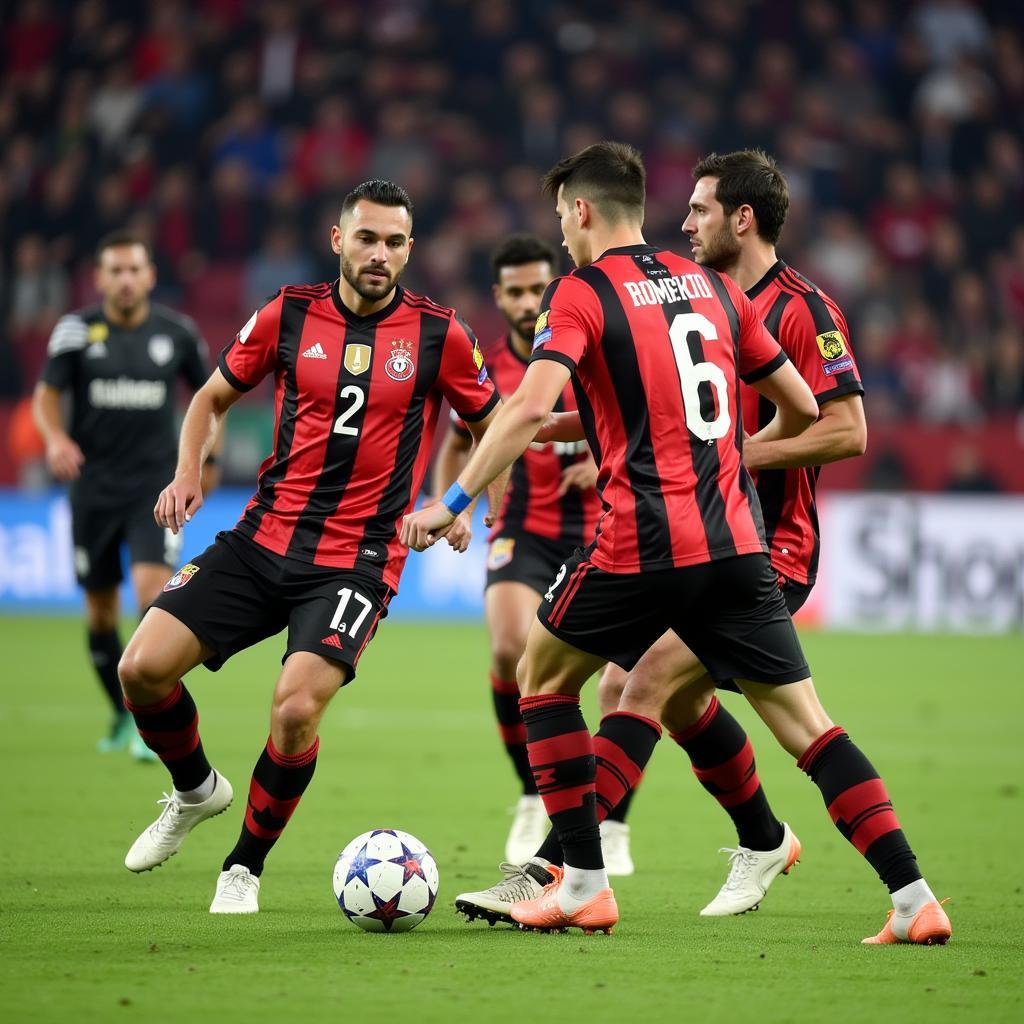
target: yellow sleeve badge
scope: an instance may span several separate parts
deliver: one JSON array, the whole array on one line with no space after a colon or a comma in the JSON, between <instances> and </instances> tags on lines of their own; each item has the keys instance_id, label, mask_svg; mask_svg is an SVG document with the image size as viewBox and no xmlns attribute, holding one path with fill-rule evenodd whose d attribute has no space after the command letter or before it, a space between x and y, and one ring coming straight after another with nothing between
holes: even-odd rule
<instances>
[{"instance_id":1,"label":"yellow sleeve badge","mask_svg":"<svg viewBox=\"0 0 1024 1024\"><path fill-rule=\"evenodd\" d=\"M830 361L841 358L847 354L846 341L842 333L838 329L817 335L815 341L823 359Z\"/></svg>"}]
</instances>

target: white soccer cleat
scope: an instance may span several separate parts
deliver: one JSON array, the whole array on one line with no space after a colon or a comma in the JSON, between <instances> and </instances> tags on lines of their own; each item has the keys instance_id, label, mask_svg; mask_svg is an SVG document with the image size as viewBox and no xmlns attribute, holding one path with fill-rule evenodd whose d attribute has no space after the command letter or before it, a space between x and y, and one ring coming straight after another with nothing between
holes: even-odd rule
<instances>
[{"instance_id":1,"label":"white soccer cleat","mask_svg":"<svg viewBox=\"0 0 1024 1024\"><path fill-rule=\"evenodd\" d=\"M551 825L541 797L537 795L523 795L517 802L514 819L506 842L505 853L505 860L512 864L522 864L535 855L546 837Z\"/></svg>"},{"instance_id":2,"label":"white soccer cleat","mask_svg":"<svg viewBox=\"0 0 1024 1024\"><path fill-rule=\"evenodd\" d=\"M719 852L729 854L730 870L726 881L715 898L700 911L700 916L711 917L736 915L757 909L768 888L779 874L788 874L793 866L800 860L801 844L787 823L783 823L784 833L780 847L770 851L755 851L742 847L734 848L721 848Z\"/></svg>"},{"instance_id":3,"label":"white soccer cleat","mask_svg":"<svg viewBox=\"0 0 1024 1024\"><path fill-rule=\"evenodd\" d=\"M163 805L163 810L157 820L145 829L136 840L125 857L125 867L134 872L147 871L159 865L176 853L187 834L199 823L226 810L233 798L232 787L226 778L216 772L214 790L210 797L200 803L194 804L183 803L173 794L166 794L157 802Z\"/></svg>"},{"instance_id":4,"label":"white soccer cleat","mask_svg":"<svg viewBox=\"0 0 1024 1024\"><path fill-rule=\"evenodd\" d=\"M484 919L492 926L499 921L514 924L510 911L513 904L521 901L534 899L543 893L544 887L554 879L554 875L539 861L535 859L521 864L503 863L498 866L506 877L488 889L460 894L455 900L456 910L465 915L470 922L478 918Z\"/></svg>"},{"instance_id":5,"label":"white soccer cleat","mask_svg":"<svg viewBox=\"0 0 1024 1024\"><path fill-rule=\"evenodd\" d=\"M228 871L222 871L218 878L215 895L209 909L210 914L250 914L259 912L258 899L260 880L241 864L233 864Z\"/></svg>"},{"instance_id":6,"label":"white soccer cleat","mask_svg":"<svg viewBox=\"0 0 1024 1024\"><path fill-rule=\"evenodd\" d=\"M606 819L600 823L602 854L606 871L609 876L629 876L634 874L635 866L630 854L630 826L623 822Z\"/></svg>"}]
</instances>

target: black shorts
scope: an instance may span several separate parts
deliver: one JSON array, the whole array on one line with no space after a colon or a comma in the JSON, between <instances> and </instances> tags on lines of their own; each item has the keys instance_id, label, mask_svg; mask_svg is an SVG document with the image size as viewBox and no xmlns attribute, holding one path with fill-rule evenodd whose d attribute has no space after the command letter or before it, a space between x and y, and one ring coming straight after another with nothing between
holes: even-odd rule
<instances>
[{"instance_id":1,"label":"black shorts","mask_svg":"<svg viewBox=\"0 0 1024 1024\"><path fill-rule=\"evenodd\" d=\"M775 573L765 554L751 554L686 567L633 574L612 574L595 567L582 553L568 562L542 601L537 616L552 634L570 645L631 670L646 650L668 629L672 629L703 664L716 683L740 679L780 685L804 679L811 675Z\"/></svg>"},{"instance_id":2,"label":"black shorts","mask_svg":"<svg viewBox=\"0 0 1024 1024\"><path fill-rule=\"evenodd\" d=\"M179 563L184 535L180 531L177 535L155 523L153 510L159 491L147 491L120 505L101 505L76 495L70 499L75 572L80 586L91 591L117 586L123 579L121 549L123 544L127 546L130 564L143 563L166 564L170 569Z\"/></svg>"},{"instance_id":3,"label":"black shorts","mask_svg":"<svg viewBox=\"0 0 1024 1024\"><path fill-rule=\"evenodd\" d=\"M554 579L561 565L574 554L574 548L567 548L566 543L523 531L511 531L500 535L490 542L487 561L487 571L485 589L497 583L516 582L529 586L539 594L544 594Z\"/></svg>"},{"instance_id":4,"label":"black shorts","mask_svg":"<svg viewBox=\"0 0 1024 1024\"><path fill-rule=\"evenodd\" d=\"M347 683L355 677L358 660L387 610L393 591L387 585L352 570L317 566L278 555L233 531L219 533L214 543L172 577L153 605L181 620L214 654L204 665L216 672L229 657L288 627L288 642L282 661L296 651L316 653L348 666Z\"/></svg>"},{"instance_id":5,"label":"black shorts","mask_svg":"<svg viewBox=\"0 0 1024 1024\"><path fill-rule=\"evenodd\" d=\"M787 607L791 615L795 615L806 602L813 588L813 583L802 583L780 574L778 574L778 583Z\"/></svg>"}]
</instances>

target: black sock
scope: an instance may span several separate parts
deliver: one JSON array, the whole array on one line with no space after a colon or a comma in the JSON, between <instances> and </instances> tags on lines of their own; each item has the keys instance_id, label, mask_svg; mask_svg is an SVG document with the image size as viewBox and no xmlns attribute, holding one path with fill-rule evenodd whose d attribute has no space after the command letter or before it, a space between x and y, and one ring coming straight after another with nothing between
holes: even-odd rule
<instances>
[{"instance_id":1,"label":"black sock","mask_svg":"<svg viewBox=\"0 0 1024 1024\"><path fill-rule=\"evenodd\" d=\"M239 839L224 861L222 870L227 871L234 864L244 865L254 875L259 876L263 870L265 858L280 836L314 774L319 744L318 738L308 750L296 755L283 755L274 748L272 740L268 739L266 746L256 764L251 780L245 816Z\"/></svg>"},{"instance_id":2,"label":"black sock","mask_svg":"<svg viewBox=\"0 0 1024 1024\"><path fill-rule=\"evenodd\" d=\"M596 769L593 741L580 710L578 697L555 694L521 698L520 705L528 733L528 751L537 786L563 851L565 863L583 869L601 869L603 865L597 817L594 782Z\"/></svg>"},{"instance_id":3,"label":"black sock","mask_svg":"<svg viewBox=\"0 0 1024 1024\"><path fill-rule=\"evenodd\" d=\"M209 777L212 769L205 755L199 734L197 708L187 688L179 681L172 692L160 702L148 705L136 705L126 701L126 708L132 713L141 737L148 747L156 753L169 771L176 791L187 792L197 788Z\"/></svg>"},{"instance_id":4,"label":"black sock","mask_svg":"<svg viewBox=\"0 0 1024 1024\"><path fill-rule=\"evenodd\" d=\"M920 879L922 875L901 827L884 784L867 758L840 727L833 727L815 741L796 763L809 776L821 792L830 815L839 832L865 857L891 892Z\"/></svg>"},{"instance_id":5,"label":"black sock","mask_svg":"<svg viewBox=\"0 0 1024 1024\"><path fill-rule=\"evenodd\" d=\"M784 828L772 811L758 777L752 746L740 723L713 697L710 706L696 724L671 738L689 755L693 770L704 788L716 799L732 820L737 830L739 845L750 849L763 851L776 849L782 841Z\"/></svg>"},{"instance_id":6,"label":"black sock","mask_svg":"<svg viewBox=\"0 0 1024 1024\"><path fill-rule=\"evenodd\" d=\"M519 689L515 680L501 680L492 672L490 676L492 699L500 736L522 786L522 795L537 795L537 790L527 752L526 728L519 708Z\"/></svg>"},{"instance_id":7,"label":"black sock","mask_svg":"<svg viewBox=\"0 0 1024 1024\"><path fill-rule=\"evenodd\" d=\"M104 632L88 631L88 643L91 661L102 686L115 712L124 713L126 709L118 676L118 665L122 653L122 649L117 629Z\"/></svg>"},{"instance_id":8,"label":"black sock","mask_svg":"<svg viewBox=\"0 0 1024 1024\"><path fill-rule=\"evenodd\" d=\"M628 807L631 796L642 779L643 773L661 735L660 724L645 717L627 712L613 712L605 717L593 741L596 762L595 781L596 808L598 821L612 817L612 812L623 806ZM535 855L554 864L563 864L562 847L556 832L552 829Z\"/></svg>"},{"instance_id":9,"label":"black sock","mask_svg":"<svg viewBox=\"0 0 1024 1024\"><path fill-rule=\"evenodd\" d=\"M607 814L607 820L624 823L630 807L633 797L635 793L635 789L631 789L613 809Z\"/></svg>"}]
</instances>

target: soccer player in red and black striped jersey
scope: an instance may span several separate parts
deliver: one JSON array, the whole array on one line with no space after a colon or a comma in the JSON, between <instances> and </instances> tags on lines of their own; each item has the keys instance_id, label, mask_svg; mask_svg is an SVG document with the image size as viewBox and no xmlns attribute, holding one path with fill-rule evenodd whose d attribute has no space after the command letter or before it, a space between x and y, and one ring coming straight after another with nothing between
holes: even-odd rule
<instances>
[{"instance_id":1,"label":"soccer player in red and black striped jersey","mask_svg":"<svg viewBox=\"0 0 1024 1024\"><path fill-rule=\"evenodd\" d=\"M741 460L744 436L738 386L740 375L777 405L774 419L751 439L761 444L796 435L818 417L812 392L764 327L750 301L728 277L642 242L644 166L635 150L603 142L559 163L546 177L577 272L552 284L537 325L534 358L522 385L497 416L495 426L442 503L406 518L401 536L417 549L435 541L465 505L535 436L570 371L608 505L592 549L560 570L530 635L520 675L531 765L563 849L564 870L552 868L553 880L539 897L513 905L511 916L526 927L609 929L619 916L601 861L595 802L595 749L630 784L643 769L661 729L652 717L620 710L592 741L579 712L578 695L586 677L607 659L629 670L666 627L695 654L689 683L708 673L717 681L736 681L784 746L796 755L822 791L837 826L861 851L874 850L874 863L894 894L894 914L875 941L944 942L951 934L948 919L923 880L879 778L845 733L833 725L819 702L767 552L756 493Z\"/></svg>"},{"instance_id":2,"label":"soccer player in red and black striped jersey","mask_svg":"<svg viewBox=\"0 0 1024 1024\"><path fill-rule=\"evenodd\" d=\"M834 301L777 257L776 248L788 208L788 187L774 161L761 151L741 151L702 159L694 169L695 186L683 226L697 262L726 274L744 290L765 323L814 392L821 412L815 424L795 437L768 442L746 441L743 460L755 478L773 567L791 614L804 604L816 579L819 541L814 489L822 464L862 454L867 433L860 383L844 316ZM661 719L675 741L685 750L701 783L731 817L738 833L738 847L730 850L730 874L718 895L701 911L702 917L743 913L757 906L774 878L790 869L800 849L789 827L775 817L761 788L750 742L741 726L715 698L715 682L706 677L702 686L685 687L664 707ZM618 705L624 687L629 686L628 704L635 703L641 694L662 694L670 677L688 672L692 656L670 632L643 657L628 678L618 666L609 666L601 680L602 704ZM741 386L744 426L752 433L765 425L774 414L773 405L745 384Z\"/></svg>"},{"instance_id":3,"label":"soccer player in red and black striped jersey","mask_svg":"<svg viewBox=\"0 0 1024 1024\"><path fill-rule=\"evenodd\" d=\"M288 627L287 644L272 703L270 737L254 768L240 837L222 865L211 913L255 913L263 862L286 825L315 770L319 718L338 689L355 677L358 661L396 592L407 552L397 539L399 525L421 487L442 402L445 398L480 438L500 405L471 331L452 310L402 288L399 281L412 249L412 203L403 189L387 181L370 181L349 192L330 237L333 251L340 257L340 278L333 283L283 288L251 317L220 357L219 366L193 400L183 423L175 478L161 493L154 511L157 522L177 532L200 508L199 471L221 420L231 405L270 374L275 382L275 445L260 471L257 489L237 525L172 577L134 635L120 663L121 685L142 737L169 769L174 787L159 818L138 837L124 861L133 872L149 870L175 853L191 827L226 808L233 797L228 781L212 769L199 739L197 708L180 678L201 662L214 672L232 655Z\"/></svg>"},{"instance_id":4,"label":"soccer player in red and black striped jersey","mask_svg":"<svg viewBox=\"0 0 1024 1024\"><path fill-rule=\"evenodd\" d=\"M535 785L526 750L526 730L520 713L516 669L541 597L560 566L578 548L592 541L601 506L595 487L597 469L585 441L535 443L513 464L507 489L490 536L485 589L485 613L491 648L490 686L500 734L523 788L505 847L506 860L517 865L535 854L550 825ZM489 374L500 394L512 394L521 382L530 358L535 325L544 291L554 275L558 255L551 244L530 234L515 234L501 241L491 255L494 300L507 322L508 332L485 353ZM436 461L434 492L442 495L466 465L473 436L462 421L454 418ZM570 386L556 402L557 411L577 408Z\"/></svg>"}]
</instances>

